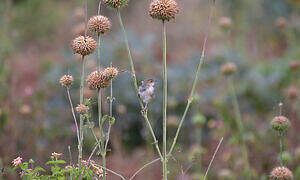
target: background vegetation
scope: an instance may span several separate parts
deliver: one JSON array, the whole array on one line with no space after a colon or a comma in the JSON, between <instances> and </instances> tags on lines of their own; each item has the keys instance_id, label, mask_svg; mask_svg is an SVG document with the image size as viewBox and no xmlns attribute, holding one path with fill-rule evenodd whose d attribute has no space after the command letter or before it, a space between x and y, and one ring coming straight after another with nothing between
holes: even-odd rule
<instances>
[{"instance_id":1,"label":"background vegetation","mask_svg":"<svg viewBox=\"0 0 300 180\"><path fill-rule=\"evenodd\" d=\"M299 99L300 75L299 65L300 61L300 4L298 0L218 0L216 4L216 9L207 47L207 57L200 75L200 82L197 88L197 100L193 103L182 131L174 158L170 163L171 179L198 179L207 166L219 139L224 136L224 142L217 156L210 174L210 179L238 179L241 175L240 167L244 165L238 140L239 136L234 114L227 79L220 74L220 67L226 62L235 62L239 71L233 76L245 128L242 136L246 141L252 172L257 179L267 179L271 169L278 165L277 157L279 149L278 136L270 129L270 122L274 116L279 114L278 102L284 103L282 113L289 118L292 124L285 143L284 162L293 171L296 179L300 179ZM80 30L80 24L84 21L81 0L2 0L0 4L0 160L0 167L5 167L5 172L0 174L0 179L17 179L18 175L9 168L11 160L18 156L28 159L33 158L40 166L48 160L51 152L62 152L65 160L69 160L68 145L72 150L75 159L77 150L74 126L65 91L58 83L59 78L69 70L76 79L72 92L74 97L78 97L80 66L79 60L70 49L70 42ZM112 152L108 153L108 166L129 177L146 161L156 157L148 132L141 115L139 105L132 87L126 51L115 12L103 6L102 11L112 21L112 31L105 36L102 58L107 67L110 61L124 71L114 83L114 95L116 99L114 106L116 122L112 131L112 140L110 146ZM175 21L168 24L168 61L169 93L168 115L169 137L174 136L179 119L183 112L201 51L209 9L208 0L177 0L182 11ZM159 21L153 21L148 14L149 1L130 0L128 8L122 9L136 66L138 80L145 78L155 78L158 82L156 99L149 105L151 119L157 136L161 139L162 110L161 44L161 27ZM136 179L160 179L160 166L158 162ZM94 141L91 136L85 139L84 155L88 156L92 150ZM97 0L89 0L89 17L97 13ZM89 56L88 63L89 72L96 69L96 56ZM231 25L225 29L219 19L224 16L231 18ZM86 90L86 96L96 100L93 92ZM108 104L104 99L104 111L108 112ZM296 98L291 97L291 88L296 92ZM74 104L78 104L79 99L75 99Z\"/></svg>"}]
</instances>

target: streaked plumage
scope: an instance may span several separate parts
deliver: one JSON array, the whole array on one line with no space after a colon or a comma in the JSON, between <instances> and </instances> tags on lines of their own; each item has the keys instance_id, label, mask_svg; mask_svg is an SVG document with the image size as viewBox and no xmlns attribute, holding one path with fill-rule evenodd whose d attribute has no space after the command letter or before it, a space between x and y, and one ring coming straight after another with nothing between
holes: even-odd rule
<instances>
[{"instance_id":1,"label":"streaked plumage","mask_svg":"<svg viewBox=\"0 0 300 180\"><path fill-rule=\"evenodd\" d=\"M138 92L139 90L138 94L139 96L143 101L146 105L145 107L147 107L147 105L154 97L155 89L154 87L155 83L153 79L148 79L143 81L142 80L142 84L143 85L139 86Z\"/></svg>"}]
</instances>

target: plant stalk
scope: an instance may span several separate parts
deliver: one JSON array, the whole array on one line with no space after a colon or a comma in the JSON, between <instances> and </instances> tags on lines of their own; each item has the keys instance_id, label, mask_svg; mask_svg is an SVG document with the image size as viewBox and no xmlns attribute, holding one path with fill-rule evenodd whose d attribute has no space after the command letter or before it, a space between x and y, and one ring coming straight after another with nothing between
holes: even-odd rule
<instances>
[{"instance_id":1,"label":"plant stalk","mask_svg":"<svg viewBox=\"0 0 300 180\"><path fill-rule=\"evenodd\" d=\"M137 82L134 65L132 58L129 44L126 31L122 21L121 15L119 10L117 10L117 14L119 21L121 29L123 33L125 43L128 54L128 58L130 63L131 71L131 75L133 80L134 86L136 93L138 96L138 87ZM142 110L142 114L147 124L153 138L156 149L161 159L161 161L163 161L163 157L160 150L158 146L158 142L155 135L152 127L150 122L149 121L146 110L144 113ZM144 106L142 100L137 96L138 98L139 103L141 107L141 109L144 109Z\"/></svg>"},{"instance_id":2,"label":"plant stalk","mask_svg":"<svg viewBox=\"0 0 300 180\"><path fill-rule=\"evenodd\" d=\"M78 164L79 166L79 178L80 180L82 179L81 174L81 169L82 153L83 137L83 115L80 115L80 120L79 133L80 137L79 148ZM85 70L85 56L82 56L81 65L81 75L80 92L80 104L83 104L84 102L84 86Z\"/></svg>"},{"instance_id":3,"label":"plant stalk","mask_svg":"<svg viewBox=\"0 0 300 180\"><path fill-rule=\"evenodd\" d=\"M167 180L167 127L166 129L167 123L167 73L166 54L166 24L163 20L163 59L162 66L163 64L163 155L164 159L163 164L163 179L166 180Z\"/></svg>"},{"instance_id":4,"label":"plant stalk","mask_svg":"<svg viewBox=\"0 0 300 180\"><path fill-rule=\"evenodd\" d=\"M231 88L230 91L232 97L232 101L234 110L236 123L238 127L238 132L240 140L244 162L245 162L245 168L248 178L250 179L251 174L250 170L250 166L248 156L248 154L245 141L243 137L244 128L243 125L241 113L239 106L235 89L234 84L230 76L229 79L229 84Z\"/></svg>"},{"instance_id":5,"label":"plant stalk","mask_svg":"<svg viewBox=\"0 0 300 180\"><path fill-rule=\"evenodd\" d=\"M280 144L280 156L279 160L280 162L280 166L283 166L282 154L283 152L282 137L282 135L279 136Z\"/></svg>"}]
</instances>

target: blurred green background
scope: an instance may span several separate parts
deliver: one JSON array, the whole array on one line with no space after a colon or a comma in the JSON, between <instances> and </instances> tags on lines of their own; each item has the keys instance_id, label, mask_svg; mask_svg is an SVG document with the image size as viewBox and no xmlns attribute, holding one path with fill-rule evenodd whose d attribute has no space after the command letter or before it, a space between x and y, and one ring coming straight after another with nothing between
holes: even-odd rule
<instances>
[{"instance_id":1,"label":"blurred green background","mask_svg":"<svg viewBox=\"0 0 300 180\"><path fill-rule=\"evenodd\" d=\"M253 179L268 179L269 172L278 165L279 140L276 134L270 128L270 122L274 116L279 114L279 102L283 103L282 114L288 117L292 124L284 143L284 160L287 167L292 170L296 179L300 179L300 135L299 113L300 103L299 99L300 75L300 0L217 0L209 36L205 63L200 75L196 98L188 114L179 138L174 157L170 162L170 179L198 179L202 177L219 139L224 136L224 142L216 158L208 179L243 179L241 168L244 164L238 139L238 134L227 79L221 75L220 68L225 62L235 62L239 71L232 77L236 90L245 128L243 134L248 150ZM70 43L72 39L83 32L84 15L81 0L0 0L0 167L5 167L4 172L0 174L0 179L18 179L18 175L10 169L10 161L20 155L26 160L33 158L37 164L42 165L48 160L51 152L63 152L65 160L69 161L68 146L71 147L73 159L77 156L77 142L72 117L65 90L59 83L59 78L70 70L76 81L71 89L74 105L79 102L79 89L80 59L71 52ZM116 122L112 131L111 151L108 155L108 167L122 173L127 177L131 175L146 162L156 157L151 138L140 113L140 108L132 84L126 51L115 11L102 5L100 12L111 20L112 30L106 34L103 41L102 56L105 67L111 62L123 72L113 84L113 92L116 99L113 109ZM177 0L180 7L180 12L175 21L167 24L167 51L169 84L168 121L168 134L170 141L175 134L177 125L184 110L202 49L202 45L206 30L210 5L208 0ZM128 7L122 9L122 13L129 38L139 81L148 78L155 78L158 82L155 100L149 105L149 115L158 138L162 140L162 71L161 64L162 54L161 23L150 18L148 11L150 0L131 0ZM136 179L161 179L160 164L156 163ZM88 130L84 144L84 156L88 156L93 149L94 139ZM97 13L98 0L88 0L88 18ZM88 73L96 69L96 53L88 57ZM93 91L85 90L85 97L93 99L96 117L96 98ZM104 114L108 112L108 103L104 100Z\"/></svg>"}]
</instances>

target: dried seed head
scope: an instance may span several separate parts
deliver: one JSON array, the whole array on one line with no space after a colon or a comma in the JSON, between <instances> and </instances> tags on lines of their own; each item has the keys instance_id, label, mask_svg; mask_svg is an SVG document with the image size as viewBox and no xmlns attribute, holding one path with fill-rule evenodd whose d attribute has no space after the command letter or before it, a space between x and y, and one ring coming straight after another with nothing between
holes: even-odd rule
<instances>
[{"instance_id":1,"label":"dried seed head","mask_svg":"<svg viewBox=\"0 0 300 180\"><path fill-rule=\"evenodd\" d=\"M223 28L229 28L231 26L232 22L230 18L228 17L221 17L219 20L219 25Z\"/></svg>"},{"instance_id":2,"label":"dried seed head","mask_svg":"<svg viewBox=\"0 0 300 180\"><path fill-rule=\"evenodd\" d=\"M290 122L289 122L288 118L287 118L284 116L277 116L272 120L271 124L273 129L281 134L285 132L288 128L290 126Z\"/></svg>"},{"instance_id":3,"label":"dried seed head","mask_svg":"<svg viewBox=\"0 0 300 180\"><path fill-rule=\"evenodd\" d=\"M105 88L110 85L110 79L107 78L101 70L98 74L98 71L95 71L93 72L89 75L88 76L86 80L87 83L89 88L93 90L104 88Z\"/></svg>"},{"instance_id":4,"label":"dried seed head","mask_svg":"<svg viewBox=\"0 0 300 180\"><path fill-rule=\"evenodd\" d=\"M298 97L300 92L299 91L297 88L298 87L292 86L288 87L288 88L286 92L287 95L289 99L294 100L298 98L296 97Z\"/></svg>"},{"instance_id":5,"label":"dried seed head","mask_svg":"<svg viewBox=\"0 0 300 180\"><path fill-rule=\"evenodd\" d=\"M88 27L90 31L99 33L104 34L106 33L106 31L110 30L111 26L110 22L108 18L104 16L98 15L99 16L95 16L91 17L89 21L88 22Z\"/></svg>"},{"instance_id":6,"label":"dried seed head","mask_svg":"<svg viewBox=\"0 0 300 180\"><path fill-rule=\"evenodd\" d=\"M287 22L285 18L281 17L279 17L278 19L277 17L275 24L276 22L276 26L279 28L283 28L286 27Z\"/></svg>"},{"instance_id":7,"label":"dried seed head","mask_svg":"<svg viewBox=\"0 0 300 180\"><path fill-rule=\"evenodd\" d=\"M108 6L112 8L114 8L118 9L128 4L129 0L104 0L104 3Z\"/></svg>"},{"instance_id":8,"label":"dried seed head","mask_svg":"<svg viewBox=\"0 0 300 180\"><path fill-rule=\"evenodd\" d=\"M223 75L227 76L231 75L237 71L237 65L236 67L235 63L231 62L230 62L223 64L221 67L221 71Z\"/></svg>"},{"instance_id":9,"label":"dried seed head","mask_svg":"<svg viewBox=\"0 0 300 180\"><path fill-rule=\"evenodd\" d=\"M76 111L80 114L82 115L86 114L89 109L89 107L84 105L85 104L78 104L76 108Z\"/></svg>"},{"instance_id":10,"label":"dried seed head","mask_svg":"<svg viewBox=\"0 0 300 180\"><path fill-rule=\"evenodd\" d=\"M73 77L70 75L65 75L61 77L60 80L60 84L65 87L70 87L72 85L73 81Z\"/></svg>"},{"instance_id":11,"label":"dried seed head","mask_svg":"<svg viewBox=\"0 0 300 180\"><path fill-rule=\"evenodd\" d=\"M274 168L271 172L270 177L272 180L292 180L293 178L293 174L288 168L284 167L278 167Z\"/></svg>"},{"instance_id":12,"label":"dried seed head","mask_svg":"<svg viewBox=\"0 0 300 180\"><path fill-rule=\"evenodd\" d=\"M173 0L153 0L155 1L151 2L149 10L149 14L153 19L157 19L165 21L169 21L175 18L175 15L179 13L179 8L177 3Z\"/></svg>"},{"instance_id":13,"label":"dried seed head","mask_svg":"<svg viewBox=\"0 0 300 180\"><path fill-rule=\"evenodd\" d=\"M75 38L72 42L71 46L74 53L80 54L84 56L87 55L91 54L96 49L97 45L96 41L92 38L88 36L86 37L82 36L78 36L80 37Z\"/></svg>"},{"instance_id":14,"label":"dried seed head","mask_svg":"<svg viewBox=\"0 0 300 180\"><path fill-rule=\"evenodd\" d=\"M290 66L290 70L296 70L300 68L300 63L298 61L294 60L293 59L290 63L289 68Z\"/></svg>"},{"instance_id":15,"label":"dried seed head","mask_svg":"<svg viewBox=\"0 0 300 180\"><path fill-rule=\"evenodd\" d=\"M118 74L119 72L117 68L113 67L109 67L105 69L104 70L103 72L106 77L111 80L115 78Z\"/></svg>"},{"instance_id":16,"label":"dried seed head","mask_svg":"<svg viewBox=\"0 0 300 180\"><path fill-rule=\"evenodd\" d=\"M73 35L84 35L85 33L85 24L83 23L81 23L76 25L71 29L73 30L71 30Z\"/></svg>"}]
</instances>

